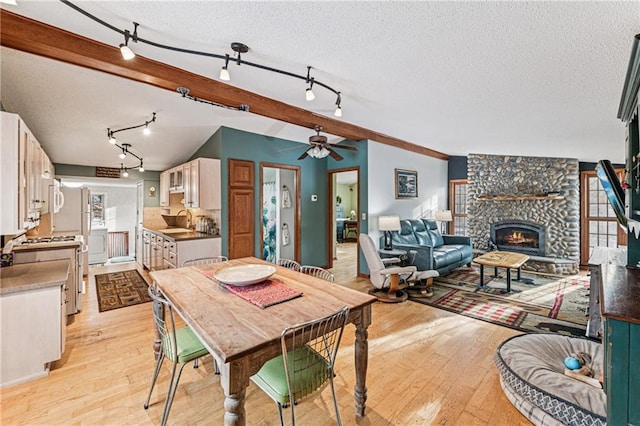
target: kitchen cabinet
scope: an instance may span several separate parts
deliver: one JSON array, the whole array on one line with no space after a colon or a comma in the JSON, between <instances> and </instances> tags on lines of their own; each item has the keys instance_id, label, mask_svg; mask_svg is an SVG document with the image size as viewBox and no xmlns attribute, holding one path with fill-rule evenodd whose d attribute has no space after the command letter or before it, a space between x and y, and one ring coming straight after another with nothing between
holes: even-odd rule
<instances>
[{"instance_id":1,"label":"kitchen cabinet","mask_svg":"<svg viewBox=\"0 0 640 426\"><path fill-rule=\"evenodd\" d=\"M208 158L198 158L186 164L184 168L186 178L184 191L185 197L185 208L196 209L204 209L217 210L221 209L220 160Z\"/></svg>"},{"instance_id":2,"label":"kitchen cabinet","mask_svg":"<svg viewBox=\"0 0 640 426\"><path fill-rule=\"evenodd\" d=\"M169 188L170 192L184 192L183 183L183 167L184 166L180 165L169 170Z\"/></svg>"},{"instance_id":3,"label":"kitchen cabinet","mask_svg":"<svg viewBox=\"0 0 640 426\"><path fill-rule=\"evenodd\" d=\"M149 242L149 254L145 253L144 258L146 267L151 270L157 270L180 267L184 261L197 258L218 256L222 255L221 238L215 237L192 238L181 240L173 238L170 233L168 236L160 232L145 229L142 235L146 235ZM198 235L194 231L192 235ZM149 259L148 263L145 259Z\"/></svg>"},{"instance_id":4,"label":"kitchen cabinet","mask_svg":"<svg viewBox=\"0 0 640 426\"><path fill-rule=\"evenodd\" d=\"M170 183L170 171L165 171L160 174L160 192L159 196L160 202L160 207L169 207Z\"/></svg>"},{"instance_id":5,"label":"kitchen cabinet","mask_svg":"<svg viewBox=\"0 0 640 426\"><path fill-rule=\"evenodd\" d=\"M31 161L37 142L23 120L16 114L1 112L0 127L0 149L2 153L0 168L0 185L2 189L3 198L0 213L0 235L14 235L20 233L25 229L32 228L38 224L40 213L31 201L33 199L39 199L37 194L32 194L35 179L40 180L33 171Z\"/></svg>"},{"instance_id":6,"label":"kitchen cabinet","mask_svg":"<svg viewBox=\"0 0 640 426\"><path fill-rule=\"evenodd\" d=\"M0 349L0 387L4 388L48 375L50 363L61 358L65 348L66 330L65 293L63 289L69 269L69 262L65 260L16 265L3 269L0 285L2 292L0 296L0 338L2 342Z\"/></svg>"},{"instance_id":7,"label":"kitchen cabinet","mask_svg":"<svg viewBox=\"0 0 640 426\"><path fill-rule=\"evenodd\" d=\"M151 239L153 234L151 232L144 230L143 233L143 250L142 254L143 258L143 266L149 270L151 269L151 265L150 261L151 257Z\"/></svg>"}]
</instances>

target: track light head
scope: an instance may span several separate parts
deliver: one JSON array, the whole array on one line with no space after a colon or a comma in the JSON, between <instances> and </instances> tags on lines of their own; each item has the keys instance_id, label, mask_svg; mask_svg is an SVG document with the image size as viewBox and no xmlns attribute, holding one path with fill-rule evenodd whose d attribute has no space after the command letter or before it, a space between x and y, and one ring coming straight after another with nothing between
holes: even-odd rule
<instances>
[{"instance_id":1,"label":"track light head","mask_svg":"<svg viewBox=\"0 0 640 426\"><path fill-rule=\"evenodd\" d=\"M110 129L106 129L108 130L108 142L113 145L115 145L117 141L113 133Z\"/></svg>"},{"instance_id":2,"label":"track light head","mask_svg":"<svg viewBox=\"0 0 640 426\"><path fill-rule=\"evenodd\" d=\"M126 154L124 150L119 154L119 158L121 159L125 159L126 158Z\"/></svg>"},{"instance_id":3,"label":"track light head","mask_svg":"<svg viewBox=\"0 0 640 426\"><path fill-rule=\"evenodd\" d=\"M225 59L225 64L222 68L219 75L220 80L226 81L230 81L230 75L228 69L228 65L230 57L227 53Z\"/></svg>"},{"instance_id":4,"label":"track light head","mask_svg":"<svg viewBox=\"0 0 640 426\"><path fill-rule=\"evenodd\" d=\"M336 102L336 108L334 114L337 117L342 117L341 100L341 94L339 91L338 94Z\"/></svg>"},{"instance_id":5,"label":"track light head","mask_svg":"<svg viewBox=\"0 0 640 426\"><path fill-rule=\"evenodd\" d=\"M146 124L143 130L143 134L146 136L149 136L151 134L151 130L148 128L148 124L147 126Z\"/></svg>"},{"instance_id":6,"label":"track light head","mask_svg":"<svg viewBox=\"0 0 640 426\"><path fill-rule=\"evenodd\" d=\"M134 31L132 35L129 30L125 30L124 35L124 39L125 39L124 43L120 44L119 46L121 54L124 60L129 60L134 59L136 55L134 51L128 46L129 38L134 42L138 42L137 29L139 24L134 22Z\"/></svg>"},{"instance_id":7,"label":"track light head","mask_svg":"<svg viewBox=\"0 0 640 426\"><path fill-rule=\"evenodd\" d=\"M144 172L145 170L141 161L138 171L139 169L139 172Z\"/></svg>"},{"instance_id":8,"label":"track light head","mask_svg":"<svg viewBox=\"0 0 640 426\"><path fill-rule=\"evenodd\" d=\"M315 99L315 95L313 92L311 87L310 87L306 89L305 97L307 101L311 101Z\"/></svg>"},{"instance_id":9,"label":"track light head","mask_svg":"<svg viewBox=\"0 0 640 426\"><path fill-rule=\"evenodd\" d=\"M125 177L128 177L129 175L128 171L125 169L123 173L124 178Z\"/></svg>"}]
</instances>

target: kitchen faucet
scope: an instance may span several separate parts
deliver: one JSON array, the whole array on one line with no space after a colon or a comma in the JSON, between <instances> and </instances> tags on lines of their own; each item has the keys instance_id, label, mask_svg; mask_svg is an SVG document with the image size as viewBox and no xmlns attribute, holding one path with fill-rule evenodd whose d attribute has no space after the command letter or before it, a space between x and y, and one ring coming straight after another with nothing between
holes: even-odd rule
<instances>
[{"instance_id":1,"label":"kitchen faucet","mask_svg":"<svg viewBox=\"0 0 640 426\"><path fill-rule=\"evenodd\" d=\"M185 227L189 228L191 227L192 219L192 213L188 210L183 209L177 212L176 217L178 217L179 216L181 212L186 212L187 218L187 226Z\"/></svg>"}]
</instances>

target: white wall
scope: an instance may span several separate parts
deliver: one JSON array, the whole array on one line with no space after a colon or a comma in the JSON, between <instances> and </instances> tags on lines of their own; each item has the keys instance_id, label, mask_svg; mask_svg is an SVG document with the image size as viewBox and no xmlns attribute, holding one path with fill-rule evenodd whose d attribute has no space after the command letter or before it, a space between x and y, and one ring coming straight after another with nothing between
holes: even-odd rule
<instances>
[{"instance_id":1,"label":"white wall","mask_svg":"<svg viewBox=\"0 0 640 426\"><path fill-rule=\"evenodd\" d=\"M398 215L402 219L407 219L425 217L433 217L434 211L445 209L447 205L447 193L448 181L447 176L448 162L371 141L368 146L368 192L369 234L377 245L380 233L377 229L378 217L382 215ZM417 171L418 179L418 199L395 199L395 168Z\"/></svg>"},{"instance_id":2,"label":"white wall","mask_svg":"<svg viewBox=\"0 0 640 426\"><path fill-rule=\"evenodd\" d=\"M120 231L129 231L129 256L135 256L135 247L136 203L137 195L135 186L130 187L114 186L94 186L88 185L92 193L102 193L106 194L106 226L109 232Z\"/></svg>"}]
</instances>

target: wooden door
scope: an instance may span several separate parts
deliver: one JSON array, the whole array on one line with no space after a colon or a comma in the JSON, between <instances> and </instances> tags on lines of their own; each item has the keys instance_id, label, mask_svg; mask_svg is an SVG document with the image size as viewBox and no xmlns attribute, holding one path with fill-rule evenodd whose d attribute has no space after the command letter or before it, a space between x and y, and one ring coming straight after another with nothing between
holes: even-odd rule
<instances>
[{"instance_id":1,"label":"wooden door","mask_svg":"<svg viewBox=\"0 0 640 426\"><path fill-rule=\"evenodd\" d=\"M254 204L255 196L254 182L255 170L255 166L253 162L249 161L229 159L229 174L228 178L229 184L229 244L228 257L231 259L257 255L254 250L255 232L255 208Z\"/></svg>"}]
</instances>

